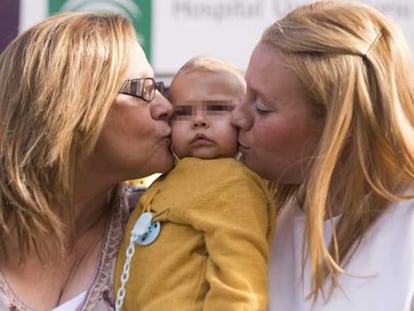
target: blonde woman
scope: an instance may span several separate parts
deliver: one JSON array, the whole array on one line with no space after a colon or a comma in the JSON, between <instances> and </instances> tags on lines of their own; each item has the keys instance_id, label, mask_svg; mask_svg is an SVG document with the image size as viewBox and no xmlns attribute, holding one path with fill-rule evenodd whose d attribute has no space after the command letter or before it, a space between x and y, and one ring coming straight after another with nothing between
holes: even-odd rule
<instances>
[{"instance_id":1,"label":"blonde woman","mask_svg":"<svg viewBox=\"0 0 414 311\"><path fill-rule=\"evenodd\" d=\"M153 78L153 72L136 40L136 34L127 19L116 15L103 15L88 13L66 13L44 21L17 37L0 56L0 234L0 310L60 310L112 310L114 302L112 295L112 279L116 256L129 208L127 192L121 181L171 169L173 161L169 148L170 140L170 128L167 122L172 113L172 106L157 90L157 84Z\"/></svg>"},{"instance_id":2,"label":"blonde woman","mask_svg":"<svg viewBox=\"0 0 414 311\"><path fill-rule=\"evenodd\" d=\"M338 311L367 311L414 310L414 70L405 39L391 21L369 6L352 2L334 1L322 1L296 8L266 30L252 54L246 75L247 95L238 107L233 111L232 120L240 129L238 140L243 162L262 176L274 182L276 186L275 200L280 211L271 248L269 293L271 310L305 311L309 310Z\"/></svg>"}]
</instances>

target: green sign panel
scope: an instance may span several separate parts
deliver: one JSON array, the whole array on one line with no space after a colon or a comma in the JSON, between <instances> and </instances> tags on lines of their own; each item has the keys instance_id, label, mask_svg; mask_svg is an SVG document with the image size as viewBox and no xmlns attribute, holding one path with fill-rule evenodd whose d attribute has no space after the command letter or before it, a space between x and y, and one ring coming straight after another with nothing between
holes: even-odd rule
<instances>
[{"instance_id":1,"label":"green sign panel","mask_svg":"<svg viewBox=\"0 0 414 311\"><path fill-rule=\"evenodd\" d=\"M121 14L127 17L133 24L137 32L139 41L149 61L151 62L152 50L152 29L151 25L152 9L152 0L48 0L48 11L50 15L66 11L85 11L108 12L112 12Z\"/></svg>"}]
</instances>

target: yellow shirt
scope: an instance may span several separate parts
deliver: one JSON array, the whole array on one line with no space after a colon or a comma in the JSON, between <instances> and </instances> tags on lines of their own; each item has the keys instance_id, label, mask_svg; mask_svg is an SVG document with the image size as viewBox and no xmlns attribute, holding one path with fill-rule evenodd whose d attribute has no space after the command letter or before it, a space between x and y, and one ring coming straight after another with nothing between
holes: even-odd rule
<instances>
[{"instance_id":1,"label":"yellow shirt","mask_svg":"<svg viewBox=\"0 0 414 311\"><path fill-rule=\"evenodd\" d=\"M145 193L132 213L127 225L125 237L120 248L114 283L115 293L120 285L120 277L124 264L131 231L138 217L145 211L152 211L154 221L161 221L161 233L152 244L145 246L135 245L135 253L131 262L123 310L156 311L176 310L185 311L202 310L223 311L266 310L267 306L268 242L275 219L275 209L265 183L258 176L236 160L228 158L224 159L205 160L194 158L185 158L180 160L172 171L158 179Z\"/></svg>"}]
</instances>

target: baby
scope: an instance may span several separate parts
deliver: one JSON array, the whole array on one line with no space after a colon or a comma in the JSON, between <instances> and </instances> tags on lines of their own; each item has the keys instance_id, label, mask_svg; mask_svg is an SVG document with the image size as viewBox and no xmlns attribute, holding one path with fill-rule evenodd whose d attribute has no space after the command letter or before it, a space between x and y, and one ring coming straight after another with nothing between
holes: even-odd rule
<instances>
[{"instance_id":1,"label":"baby","mask_svg":"<svg viewBox=\"0 0 414 311\"><path fill-rule=\"evenodd\" d=\"M267 310L268 239L271 234L270 229L275 219L275 210L272 204L272 198L265 182L235 159L237 152L237 131L230 122L231 112L237 101L245 95L246 86L242 74L232 65L212 57L196 57L187 62L176 74L169 90L169 96L174 108L174 116L172 120L172 147L177 159L175 168L155 181L142 197L129 219L124 240L120 249L115 278L115 288L118 294L117 309L124 310L156 311L175 310L212 310L216 311Z\"/></svg>"}]
</instances>

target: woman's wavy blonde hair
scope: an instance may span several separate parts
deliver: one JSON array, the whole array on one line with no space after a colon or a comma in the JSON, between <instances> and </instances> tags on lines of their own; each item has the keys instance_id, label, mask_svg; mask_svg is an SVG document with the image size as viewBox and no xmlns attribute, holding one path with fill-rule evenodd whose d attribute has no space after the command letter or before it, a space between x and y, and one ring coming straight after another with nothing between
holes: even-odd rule
<instances>
[{"instance_id":1,"label":"woman's wavy blonde hair","mask_svg":"<svg viewBox=\"0 0 414 311\"><path fill-rule=\"evenodd\" d=\"M338 278L364 235L392 202L408 199L401 194L403 188L414 181L414 70L411 60L410 51L402 34L387 18L371 7L356 2L336 1L322 1L299 7L269 27L262 36L261 42L269 45L282 53L288 67L295 73L307 95L307 99L313 111L323 118L325 126L308 178L300 188L277 184L276 201L283 205L291 196L300 196L306 215L305 244L303 250L303 263L308 256L310 262L312 283L310 295L315 301L320 293L327 300L338 285ZM330 247L325 244L323 233L324 218L332 216L331 208L334 203L343 215L334 227ZM326 278L330 279L329 293L323 292Z\"/></svg>"},{"instance_id":2,"label":"woman's wavy blonde hair","mask_svg":"<svg viewBox=\"0 0 414 311\"><path fill-rule=\"evenodd\" d=\"M0 210L0 257L7 256L7 247L16 237L23 258L34 251L40 256L63 249L69 228L63 224L74 224L74 177L79 163L93 150L107 114L126 76L131 49L136 40L136 33L127 18L113 14L76 13L64 13L45 20L17 37L0 56Z\"/></svg>"}]
</instances>

